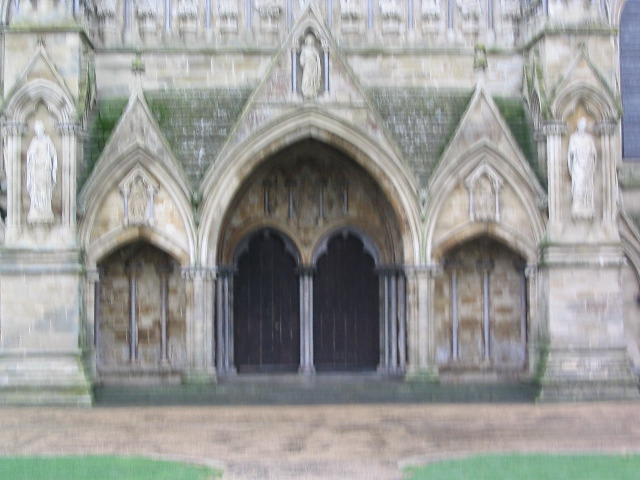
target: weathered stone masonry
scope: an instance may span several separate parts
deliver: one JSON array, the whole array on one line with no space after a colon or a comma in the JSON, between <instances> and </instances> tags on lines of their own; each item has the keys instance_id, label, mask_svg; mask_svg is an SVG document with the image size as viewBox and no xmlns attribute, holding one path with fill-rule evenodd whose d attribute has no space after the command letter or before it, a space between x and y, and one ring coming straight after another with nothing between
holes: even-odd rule
<instances>
[{"instance_id":1,"label":"weathered stone masonry","mask_svg":"<svg viewBox=\"0 0 640 480\"><path fill-rule=\"evenodd\" d=\"M636 399L640 367L640 279L639 178L629 137L636 97L627 78L640 62L626 16L636 15L635 0L608 3L426 0L174 0L12 1L3 1L0 37L3 177L0 264L0 403L91 404L91 385L216 381L219 377L272 371L319 375L327 371L374 372L425 381L540 380L542 400ZM47 168L33 173L33 163Z\"/></svg>"}]
</instances>

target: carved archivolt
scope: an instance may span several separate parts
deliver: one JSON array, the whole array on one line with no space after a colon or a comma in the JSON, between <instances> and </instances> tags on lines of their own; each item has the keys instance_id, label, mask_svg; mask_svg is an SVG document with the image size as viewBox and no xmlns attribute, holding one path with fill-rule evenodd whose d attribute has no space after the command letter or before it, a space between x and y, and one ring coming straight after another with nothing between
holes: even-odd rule
<instances>
[{"instance_id":1,"label":"carved archivolt","mask_svg":"<svg viewBox=\"0 0 640 480\"><path fill-rule=\"evenodd\" d=\"M486 164L482 164L474 170L472 174L468 176L464 183L469 193L469 216L471 221L500 221L500 192L503 182L502 178L491 167Z\"/></svg>"},{"instance_id":2,"label":"carved archivolt","mask_svg":"<svg viewBox=\"0 0 640 480\"><path fill-rule=\"evenodd\" d=\"M123 196L123 207L124 211L123 220L124 226L145 225L153 226L154 220L154 206L155 196L158 191L158 186L141 167L137 167L120 183L120 190Z\"/></svg>"}]
</instances>

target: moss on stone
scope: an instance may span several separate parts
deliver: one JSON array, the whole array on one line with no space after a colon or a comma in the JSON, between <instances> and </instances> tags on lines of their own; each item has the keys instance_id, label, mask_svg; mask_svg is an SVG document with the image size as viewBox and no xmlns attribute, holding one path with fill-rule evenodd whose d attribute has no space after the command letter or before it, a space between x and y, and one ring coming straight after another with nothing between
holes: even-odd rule
<instances>
[{"instance_id":1,"label":"moss on stone","mask_svg":"<svg viewBox=\"0 0 640 480\"><path fill-rule=\"evenodd\" d=\"M205 172L217 157L251 92L247 89L209 89L199 90L147 91L144 96L162 132L177 158L181 162L190 181L196 187L200 182Z\"/></svg>"},{"instance_id":2,"label":"moss on stone","mask_svg":"<svg viewBox=\"0 0 640 480\"><path fill-rule=\"evenodd\" d=\"M128 102L128 98L113 98L100 100L89 119L88 126L88 134L84 150L84 167L80 175L79 186L82 186L94 168L100 155L120 118Z\"/></svg>"},{"instance_id":3,"label":"moss on stone","mask_svg":"<svg viewBox=\"0 0 640 480\"><path fill-rule=\"evenodd\" d=\"M499 109L500 113L510 129L513 136L525 157L528 162L534 171L539 181L546 187L546 178L538 162L537 151L532 132L533 128L522 100L518 98L494 97L493 99Z\"/></svg>"},{"instance_id":4,"label":"moss on stone","mask_svg":"<svg viewBox=\"0 0 640 480\"><path fill-rule=\"evenodd\" d=\"M443 152L468 104L473 92L466 90L450 90L414 88L389 88L372 88L367 92L379 111L387 129L393 136L407 161L415 173L422 186L426 186Z\"/></svg>"}]
</instances>

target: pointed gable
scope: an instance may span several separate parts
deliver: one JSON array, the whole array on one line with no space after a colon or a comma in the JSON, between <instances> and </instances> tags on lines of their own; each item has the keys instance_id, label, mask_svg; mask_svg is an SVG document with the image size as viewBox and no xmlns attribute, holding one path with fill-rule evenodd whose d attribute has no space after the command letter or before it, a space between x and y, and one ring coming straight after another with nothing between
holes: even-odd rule
<instances>
[{"instance_id":1,"label":"pointed gable","mask_svg":"<svg viewBox=\"0 0 640 480\"><path fill-rule=\"evenodd\" d=\"M574 60L553 87L549 89L549 97L548 102L551 106L551 112L554 118L560 119L576 108L577 103L584 102L589 105L589 109L598 117L602 119L608 118L615 119L621 115L621 102L607 77L596 66L589 56L584 45L582 45Z\"/></svg>"},{"instance_id":2,"label":"pointed gable","mask_svg":"<svg viewBox=\"0 0 640 480\"><path fill-rule=\"evenodd\" d=\"M229 139L226 148L233 148L246 140L256 132L278 119L301 109L331 111L331 116L361 129L391 150L398 151L397 147L386 130L376 109L350 68L313 2L307 2L266 72L263 79L251 95ZM301 86L303 70L300 60L305 38L310 35L315 39L315 47L319 57L321 76L318 95L310 98L303 95Z\"/></svg>"},{"instance_id":3,"label":"pointed gable","mask_svg":"<svg viewBox=\"0 0 640 480\"><path fill-rule=\"evenodd\" d=\"M122 169L128 170L132 167L122 160L130 157L137 156L141 158L147 158L155 164L162 167L171 174L185 192L190 190L182 168L175 158L154 117L151 112L141 91L137 89L131 96L123 113L106 143L86 184L83 188L80 199L81 203L87 196L87 192L92 191L98 185L114 175Z\"/></svg>"},{"instance_id":4,"label":"pointed gable","mask_svg":"<svg viewBox=\"0 0 640 480\"><path fill-rule=\"evenodd\" d=\"M40 43L26 67L9 92L3 114L14 121L25 122L27 118L37 106L41 100L60 123L66 123L75 122L77 115L74 97L50 57L44 45Z\"/></svg>"}]
</instances>

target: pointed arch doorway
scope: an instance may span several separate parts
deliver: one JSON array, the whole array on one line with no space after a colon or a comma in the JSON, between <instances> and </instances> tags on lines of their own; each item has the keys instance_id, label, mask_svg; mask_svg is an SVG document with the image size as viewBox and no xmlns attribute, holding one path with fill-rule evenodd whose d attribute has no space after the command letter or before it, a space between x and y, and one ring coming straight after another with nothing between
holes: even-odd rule
<instances>
[{"instance_id":1,"label":"pointed arch doorway","mask_svg":"<svg viewBox=\"0 0 640 480\"><path fill-rule=\"evenodd\" d=\"M367 250L362 240L355 235L344 232L330 238L316 262L316 271L314 279L313 318L313 347L316 371L342 371L375 370L380 363L380 341L379 281L373 256Z\"/></svg>"},{"instance_id":2,"label":"pointed arch doorway","mask_svg":"<svg viewBox=\"0 0 640 480\"><path fill-rule=\"evenodd\" d=\"M216 289L216 362L218 375L232 375L237 372L299 371L304 374L327 371L352 371L377 370L382 373L402 373L406 362L405 295L401 230L395 212L380 186L366 170L337 148L308 138L275 153L246 178L230 205L223 225L220 229ZM268 261L261 257L268 250L272 256Z\"/></svg>"},{"instance_id":3,"label":"pointed arch doorway","mask_svg":"<svg viewBox=\"0 0 640 480\"><path fill-rule=\"evenodd\" d=\"M238 372L275 372L298 371L300 357L299 281L296 275L297 257L295 247L280 234L270 229L262 229L254 234L238 247L237 258L237 269L233 289L233 309L234 313L233 330L235 362Z\"/></svg>"}]
</instances>

